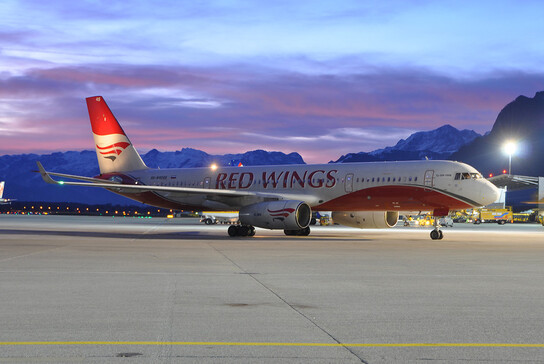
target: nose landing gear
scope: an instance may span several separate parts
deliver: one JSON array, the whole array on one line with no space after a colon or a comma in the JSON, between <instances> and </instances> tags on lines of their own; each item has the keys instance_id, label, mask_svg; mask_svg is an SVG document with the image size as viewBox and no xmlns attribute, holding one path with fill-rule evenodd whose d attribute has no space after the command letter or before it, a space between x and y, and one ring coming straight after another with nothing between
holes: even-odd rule
<instances>
[{"instance_id":1,"label":"nose landing gear","mask_svg":"<svg viewBox=\"0 0 544 364\"><path fill-rule=\"evenodd\" d=\"M435 216L434 223L434 230L431 231L430 234L431 239L435 240L439 240L443 239L443 233L440 229L441 225L440 225L438 217Z\"/></svg>"}]
</instances>

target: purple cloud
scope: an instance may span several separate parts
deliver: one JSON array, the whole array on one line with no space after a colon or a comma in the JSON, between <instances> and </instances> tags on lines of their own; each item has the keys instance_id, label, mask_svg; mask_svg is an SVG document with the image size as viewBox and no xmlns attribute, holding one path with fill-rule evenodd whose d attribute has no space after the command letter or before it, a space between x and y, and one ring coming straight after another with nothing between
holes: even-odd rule
<instances>
[{"instance_id":1,"label":"purple cloud","mask_svg":"<svg viewBox=\"0 0 544 364\"><path fill-rule=\"evenodd\" d=\"M372 73L308 74L275 71L244 65L226 67L134 66L110 64L32 69L21 75L5 75L0 78L0 107L3 112L0 118L0 154L90 149L92 145L84 98L100 94L104 97L140 152L153 148L169 150L191 147L214 153L240 152L258 148L288 152L297 151L309 162L326 162L348 152L369 151L390 145L418 130L429 130L448 123L460 129L473 129L481 133L490 129L500 109L519 94L530 95L544 85L544 74L527 74L516 72L498 72L477 80L456 79L421 69L379 69Z\"/></svg>"}]
</instances>

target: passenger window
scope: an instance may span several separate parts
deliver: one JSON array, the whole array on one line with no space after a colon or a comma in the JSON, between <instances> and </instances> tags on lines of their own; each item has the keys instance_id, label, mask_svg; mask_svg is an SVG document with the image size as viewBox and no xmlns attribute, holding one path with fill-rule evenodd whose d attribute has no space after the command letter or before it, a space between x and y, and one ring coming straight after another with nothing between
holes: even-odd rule
<instances>
[{"instance_id":1,"label":"passenger window","mask_svg":"<svg viewBox=\"0 0 544 364\"><path fill-rule=\"evenodd\" d=\"M412 181L412 177L409 177L409 181L411 182Z\"/></svg>"},{"instance_id":2,"label":"passenger window","mask_svg":"<svg viewBox=\"0 0 544 364\"><path fill-rule=\"evenodd\" d=\"M417 175L414 179L414 181L417 181L417 177L418 179Z\"/></svg>"}]
</instances>

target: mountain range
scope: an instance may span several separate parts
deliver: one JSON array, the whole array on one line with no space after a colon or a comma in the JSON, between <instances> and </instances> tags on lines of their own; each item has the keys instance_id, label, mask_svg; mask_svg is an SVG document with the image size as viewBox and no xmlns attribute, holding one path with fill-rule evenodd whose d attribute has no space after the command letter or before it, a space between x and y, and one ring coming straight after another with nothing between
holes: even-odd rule
<instances>
[{"instance_id":1,"label":"mountain range","mask_svg":"<svg viewBox=\"0 0 544 364\"><path fill-rule=\"evenodd\" d=\"M459 130L450 125L445 125L434 130L417 132L405 139L400 140L396 145L370 152L348 153L332 163L426 159L449 159L469 163L485 174L492 172L497 173L508 166L508 157L501 152L500 147L507 139L515 139L522 147L512 160L512 168L515 173L535 176L544 174L544 165L541 161L541 157L544 153L544 92L538 92L533 99L521 95L502 109L491 131L483 136L471 130ZM5 197L26 201L63 202L79 202L91 204L134 204L133 201L101 189L81 187L62 187L50 185L43 182L39 174L30 172L36 169L36 161L40 160L46 169L56 172L89 176L99 175L96 153L92 151L69 151L42 155L30 154L0 156L0 180L6 180ZM188 148L172 152L161 152L154 149L142 155L142 159L150 168L177 168L204 167L215 163L219 165L247 165L304 164L302 157L297 153L286 154L261 150L250 151L242 154L210 155L203 151Z\"/></svg>"},{"instance_id":2,"label":"mountain range","mask_svg":"<svg viewBox=\"0 0 544 364\"><path fill-rule=\"evenodd\" d=\"M90 204L135 204L135 202L102 189L87 187L64 187L46 184L38 173L32 173L37 169L36 161L40 161L46 169L55 172L87 176L97 176L99 172L95 151L69 151L42 155L33 154L11 155L0 156L0 180L6 180L5 197L13 198L24 201L67 202L80 202ZM179 151L171 152L161 152L154 149L142 155L144 162L151 168L185 168L210 166L213 162L219 165L239 164L248 165L295 164L304 164L302 157L297 153L286 154L279 152L268 152L261 149L240 154L210 155L200 150L185 148Z\"/></svg>"},{"instance_id":3,"label":"mountain range","mask_svg":"<svg viewBox=\"0 0 544 364\"><path fill-rule=\"evenodd\" d=\"M361 162L374 161L390 161L430 159L446 159L461 147L473 141L481 135L472 130L459 130L448 124L434 130L417 132L409 136L406 140L402 139L394 146L376 150L371 152L350 153L342 156L333 163Z\"/></svg>"}]
</instances>

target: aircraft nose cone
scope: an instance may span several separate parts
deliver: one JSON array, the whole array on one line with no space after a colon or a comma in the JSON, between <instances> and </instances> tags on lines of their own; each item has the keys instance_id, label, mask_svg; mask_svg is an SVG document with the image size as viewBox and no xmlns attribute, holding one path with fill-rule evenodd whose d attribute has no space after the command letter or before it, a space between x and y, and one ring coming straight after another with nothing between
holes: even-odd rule
<instances>
[{"instance_id":1,"label":"aircraft nose cone","mask_svg":"<svg viewBox=\"0 0 544 364\"><path fill-rule=\"evenodd\" d=\"M489 181L484 181L487 183L483 186L482 190L482 194L483 206L488 205L498 200L501 194L499 189Z\"/></svg>"}]
</instances>

